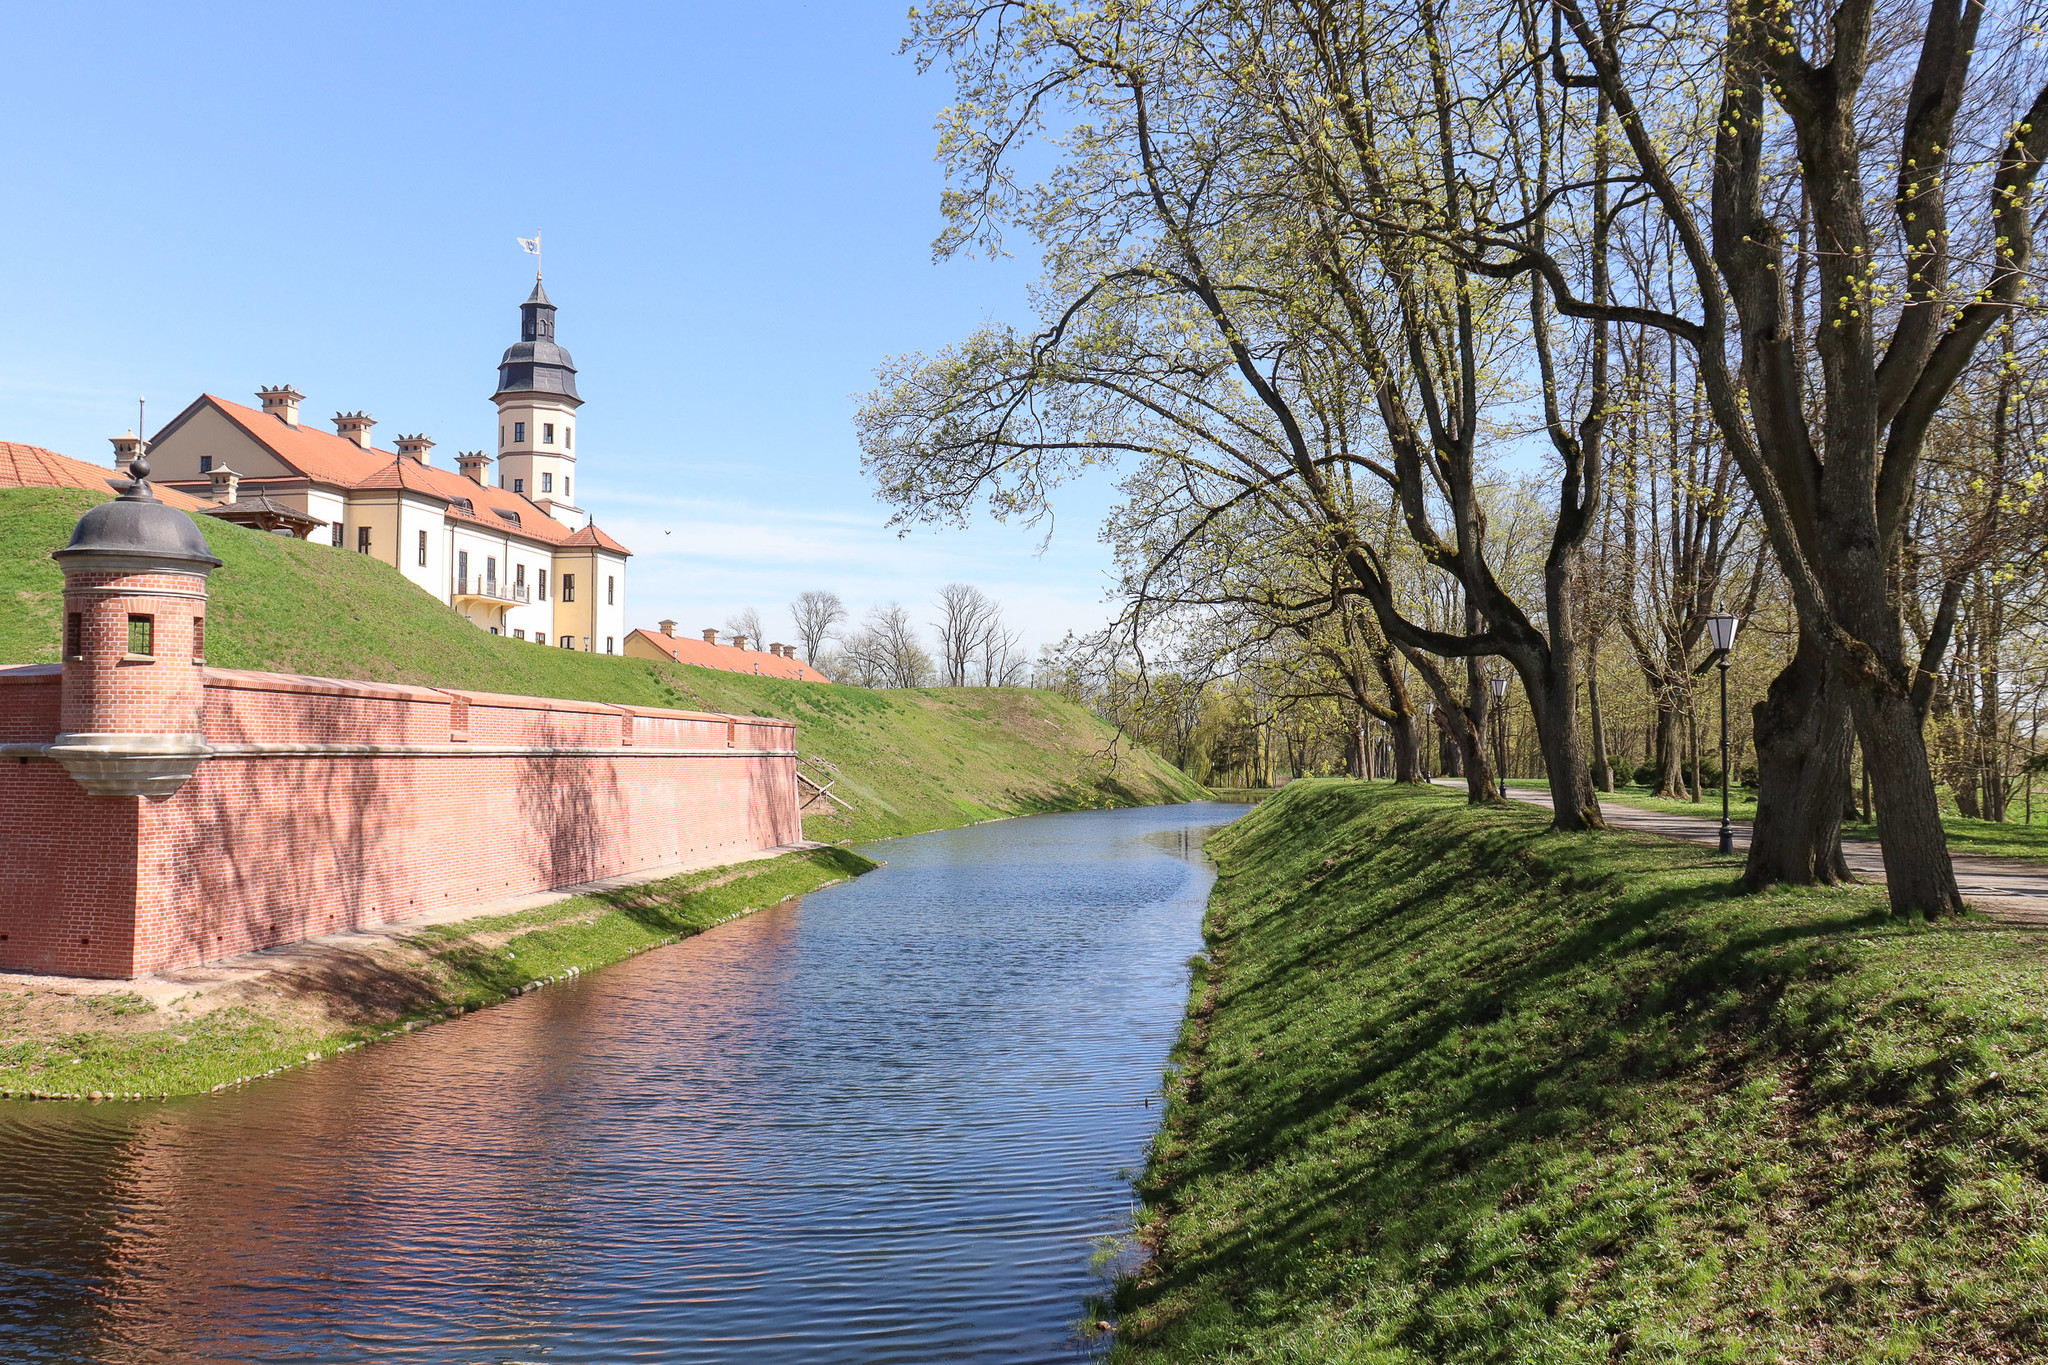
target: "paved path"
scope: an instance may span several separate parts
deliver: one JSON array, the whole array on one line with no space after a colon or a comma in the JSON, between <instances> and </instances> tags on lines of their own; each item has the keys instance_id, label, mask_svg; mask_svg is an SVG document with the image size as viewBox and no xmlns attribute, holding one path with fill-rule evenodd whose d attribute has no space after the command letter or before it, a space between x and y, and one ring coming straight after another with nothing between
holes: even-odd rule
<instances>
[{"instance_id":1,"label":"paved path","mask_svg":"<svg viewBox=\"0 0 2048 1365\"><path fill-rule=\"evenodd\" d=\"M1951 857L1959 887L1966 901L1992 917L2013 922L2048 926L2048 866L2008 859L1958 854ZM1719 820L1641 808L1605 800L1601 809L1609 826L1713 846L1718 846ZM1850 868L1859 878L1876 882L1885 880L1879 845L1874 840L1844 839L1844 856ZM1548 790L1510 787L1507 795L1549 808L1552 804ZM1746 851L1751 830L1747 821L1731 821L1738 857ZM1439 784L1464 789L1462 779L1437 779Z\"/></svg>"}]
</instances>

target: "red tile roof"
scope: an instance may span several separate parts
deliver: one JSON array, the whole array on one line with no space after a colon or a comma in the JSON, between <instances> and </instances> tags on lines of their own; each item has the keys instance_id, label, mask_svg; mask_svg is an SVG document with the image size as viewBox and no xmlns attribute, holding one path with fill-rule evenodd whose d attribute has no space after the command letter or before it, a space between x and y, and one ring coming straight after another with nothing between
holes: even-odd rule
<instances>
[{"instance_id":1,"label":"red tile roof","mask_svg":"<svg viewBox=\"0 0 2048 1365\"><path fill-rule=\"evenodd\" d=\"M573 533L562 543L566 546L595 546L624 555L632 554L624 546L598 528L594 522Z\"/></svg>"},{"instance_id":2,"label":"red tile roof","mask_svg":"<svg viewBox=\"0 0 2048 1365\"><path fill-rule=\"evenodd\" d=\"M701 639L671 636L636 628L627 637L629 642L636 637L680 663L730 671L813 682L830 682L827 678L799 660L781 657L757 650L744 650L711 644Z\"/></svg>"},{"instance_id":3,"label":"red tile roof","mask_svg":"<svg viewBox=\"0 0 2048 1365\"><path fill-rule=\"evenodd\" d=\"M305 424L292 426L278 417L206 393L199 401L209 403L294 470L314 481L354 489L402 488L446 500L468 499L473 511L450 505L447 516L552 545L599 545L619 553L631 553L595 528L573 533L521 494L479 483L455 471L442 469L375 447L360 447L348 438ZM517 515L517 524L499 515L501 511Z\"/></svg>"},{"instance_id":4,"label":"red tile roof","mask_svg":"<svg viewBox=\"0 0 2048 1365\"><path fill-rule=\"evenodd\" d=\"M118 476L111 466L95 465L37 446L0 441L0 487L64 487L91 490L108 499L115 495L108 481ZM153 485L155 494L164 502L189 513L209 508L215 505L169 488Z\"/></svg>"}]
</instances>

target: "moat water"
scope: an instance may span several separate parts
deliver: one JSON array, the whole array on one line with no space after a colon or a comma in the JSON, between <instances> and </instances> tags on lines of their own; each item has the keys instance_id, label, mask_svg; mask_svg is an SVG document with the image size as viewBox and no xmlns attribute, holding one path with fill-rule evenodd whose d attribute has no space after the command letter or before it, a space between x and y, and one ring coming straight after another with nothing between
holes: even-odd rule
<instances>
[{"instance_id":1,"label":"moat water","mask_svg":"<svg viewBox=\"0 0 2048 1365\"><path fill-rule=\"evenodd\" d=\"M163 1104L0 1104L0 1361L239 1362L1010 1362L1087 1360L1096 1352L1075 1330L1106 1283L1097 1248L1129 1227L1132 1178L1158 1122L1161 1070L1178 1026L1210 875L1198 852L1202 836L1245 808L1204 805L1039 816L871 845L881 871L505 1005L230 1093Z\"/></svg>"}]
</instances>

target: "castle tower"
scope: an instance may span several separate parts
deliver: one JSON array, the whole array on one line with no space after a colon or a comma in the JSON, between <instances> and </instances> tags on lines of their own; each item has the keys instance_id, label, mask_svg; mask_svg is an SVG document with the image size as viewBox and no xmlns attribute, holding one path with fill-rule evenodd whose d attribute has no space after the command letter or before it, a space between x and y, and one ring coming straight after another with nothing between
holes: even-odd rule
<instances>
[{"instance_id":1,"label":"castle tower","mask_svg":"<svg viewBox=\"0 0 2048 1365\"><path fill-rule=\"evenodd\" d=\"M499 384L493 399L499 410L498 478L504 488L522 493L563 524L580 531L589 517L574 504L576 412L582 402L576 391L575 368L568 352L555 343L555 310L538 277L532 293L522 306L521 340L507 349L501 361Z\"/></svg>"},{"instance_id":2,"label":"castle tower","mask_svg":"<svg viewBox=\"0 0 2048 1365\"><path fill-rule=\"evenodd\" d=\"M130 478L118 499L92 508L78 521L69 545L53 554L64 572L63 668L60 730L49 752L87 791L97 795L165 797L175 793L209 751L202 729L204 629L207 575L220 565L190 516L157 500L149 488L149 462L139 452L129 465Z\"/></svg>"}]
</instances>

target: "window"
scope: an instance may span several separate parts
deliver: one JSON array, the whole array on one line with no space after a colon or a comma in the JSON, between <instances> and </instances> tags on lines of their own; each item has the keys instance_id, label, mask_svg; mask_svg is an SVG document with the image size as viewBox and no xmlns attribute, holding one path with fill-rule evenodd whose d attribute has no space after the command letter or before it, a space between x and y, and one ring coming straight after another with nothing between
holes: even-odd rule
<instances>
[{"instance_id":1,"label":"window","mask_svg":"<svg viewBox=\"0 0 2048 1365\"><path fill-rule=\"evenodd\" d=\"M363 526L358 528L357 545L358 552L364 554L370 553L371 545L371 528Z\"/></svg>"},{"instance_id":2,"label":"window","mask_svg":"<svg viewBox=\"0 0 2048 1365\"><path fill-rule=\"evenodd\" d=\"M500 433L500 444L501 448L506 444L505 437L505 428L503 424L501 424Z\"/></svg>"},{"instance_id":3,"label":"window","mask_svg":"<svg viewBox=\"0 0 2048 1365\"><path fill-rule=\"evenodd\" d=\"M458 591L466 591L468 575L468 554L466 550L459 550L457 556L457 573Z\"/></svg>"},{"instance_id":4,"label":"window","mask_svg":"<svg viewBox=\"0 0 2048 1365\"><path fill-rule=\"evenodd\" d=\"M524 482L523 478L515 478L513 482L513 491L517 494L524 494Z\"/></svg>"},{"instance_id":5,"label":"window","mask_svg":"<svg viewBox=\"0 0 2048 1365\"><path fill-rule=\"evenodd\" d=\"M489 629L490 633L495 636L500 634L500 629L496 626L491 626Z\"/></svg>"},{"instance_id":6,"label":"window","mask_svg":"<svg viewBox=\"0 0 2048 1365\"><path fill-rule=\"evenodd\" d=\"M514 629L512 633L515 639L525 640L525 633L524 629Z\"/></svg>"},{"instance_id":7,"label":"window","mask_svg":"<svg viewBox=\"0 0 2048 1365\"><path fill-rule=\"evenodd\" d=\"M540 488L542 492L548 492L552 491L552 473L542 473L540 476Z\"/></svg>"},{"instance_id":8,"label":"window","mask_svg":"<svg viewBox=\"0 0 2048 1365\"><path fill-rule=\"evenodd\" d=\"M538 600L543 601L547 600L548 592L548 570L540 569L537 576L537 592Z\"/></svg>"},{"instance_id":9,"label":"window","mask_svg":"<svg viewBox=\"0 0 2048 1365\"><path fill-rule=\"evenodd\" d=\"M563 484L562 493L565 501L569 499L571 495L571 477L565 474L563 480Z\"/></svg>"},{"instance_id":10,"label":"window","mask_svg":"<svg viewBox=\"0 0 2048 1365\"><path fill-rule=\"evenodd\" d=\"M515 422L513 426L514 432L514 443L524 443L526 439L526 422Z\"/></svg>"},{"instance_id":11,"label":"window","mask_svg":"<svg viewBox=\"0 0 2048 1365\"><path fill-rule=\"evenodd\" d=\"M606 637L606 653L610 654L614 653L614 637Z\"/></svg>"},{"instance_id":12,"label":"window","mask_svg":"<svg viewBox=\"0 0 2048 1365\"><path fill-rule=\"evenodd\" d=\"M426 566L428 562L428 532L422 528L418 533L417 561L420 566Z\"/></svg>"},{"instance_id":13,"label":"window","mask_svg":"<svg viewBox=\"0 0 2048 1365\"><path fill-rule=\"evenodd\" d=\"M154 621L152 615L130 614L128 618L128 634L127 653L134 656L154 657L153 629Z\"/></svg>"},{"instance_id":14,"label":"window","mask_svg":"<svg viewBox=\"0 0 2048 1365\"><path fill-rule=\"evenodd\" d=\"M537 631L534 636L534 643L541 645L547 644L545 633Z\"/></svg>"},{"instance_id":15,"label":"window","mask_svg":"<svg viewBox=\"0 0 2048 1365\"><path fill-rule=\"evenodd\" d=\"M526 584L526 567L523 563L514 565L514 583L522 587Z\"/></svg>"},{"instance_id":16,"label":"window","mask_svg":"<svg viewBox=\"0 0 2048 1365\"><path fill-rule=\"evenodd\" d=\"M558 640L559 646L571 650L575 650L575 637L571 636L561 636Z\"/></svg>"},{"instance_id":17,"label":"window","mask_svg":"<svg viewBox=\"0 0 2048 1365\"><path fill-rule=\"evenodd\" d=\"M338 520L332 524L331 533L331 543L333 547L340 548L344 543L344 524Z\"/></svg>"},{"instance_id":18,"label":"window","mask_svg":"<svg viewBox=\"0 0 2048 1365\"><path fill-rule=\"evenodd\" d=\"M502 490L505 486L506 476L501 473L499 477L499 486Z\"/></svg>"},{"instance_id":19,"label":"window","mask_svg":"<svg viewBox=\"0 0 2048 1365\"><path fill-rule=\"evenodd\" d=\"M561 597L564 602L574 602L576 589L574 573L564 573L561 577Z\"/></svg>"},{"instance_id":20,"label":"window","mask_svg":"<svg viewBox=\"0 0 2048 1365\"><path fill-rule=\"evenodd\" d=\"M66 615L64 657L70 660L83 660L83 631L82 613L72 612Z\"/></svg>"},{"instance_id":21,"label":"window","mask_svg":"<svg viewBox=\"0 0 2048 1365\"><path fill-rule=\"evenodd\" d=\"M607 576L607 605L615 605L615 577Z\"/></svg>"},{"instance_id":22,"label":"window","mask_svg":"<svg viewBox=\"0 0 2048 1365\"><path fill-rule=\"evenodd\" d=\"M213 457L209 456L201 456L199 460L199 472L203 473L207 473L211 471L213 466Z\"/></svg>"},{"instance_id":23,"label":"window","mask_svg":"<svg viewBox=\"0 0 2048 1365\"><path fill-rule=\"evenodd\" d=\"M487 557L486 564L486 582L491 588L495 589L497 574L497 562L495 557Z\"/></svg>"},{"instance_id":24,"label":"window","mask_svg":"<svg viewBox=\"0 0 2048 1365\"><path fill-rule=\"evenodd\" d=\"M555 432L554 424L545 422L542 426L542 444L553 444Z\"/></svg>"},{"instance_id":25,"label":"window","mask_svg":"<svg viewBox=\"0 0 2048 1365\"><path fill-rule=\"evenodd\" d=\"M573 449L573 427L569 425L564 425L564 443L565 449Z\"/></svg>"},{"instance_id":26,"label":"window","mask_svg":"<svg viewBox=\"0 0 2048 1365\"><path fill-rule=\"evenodd\" d=\"M201 616L194 616L193 621L192 648L193 660L195 664L204 663L205 631L205 619Z\"/></svg>"}]
</instances>

